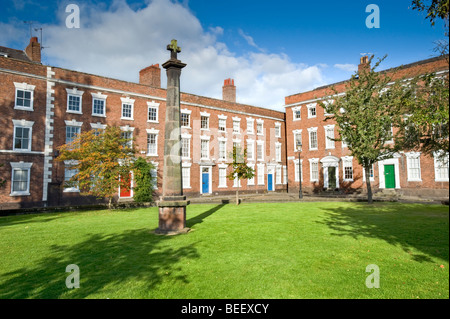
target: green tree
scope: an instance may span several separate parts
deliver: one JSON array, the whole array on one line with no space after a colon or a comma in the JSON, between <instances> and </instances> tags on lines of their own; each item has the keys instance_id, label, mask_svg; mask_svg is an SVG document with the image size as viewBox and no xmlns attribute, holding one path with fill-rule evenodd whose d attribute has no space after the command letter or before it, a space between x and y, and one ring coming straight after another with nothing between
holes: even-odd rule
<instances>
[{"instance_id":1,"label":"green tree","mask_svg":"<svg viewBox=\"0 0 450 319\"><path fill-rule=\"evenodd\" d=\"M371 67L374 56L370 56L368 67L354 74L347 83L345 89L345 94L340 94L333 86L331 95L326 98L333 103L318 102L331 116L327 116L326 121L334 120L338 125L339 137L333 140L340 141L345 140L351 153L365 170L365 174L368 197L368 204L374 202L370 180L370 171L374 163L391 157L397 150L396 143L393 143L394 137L393 126L400 121L401 115L400 107L411 94L410 90L407 86L403 86L400 80L393 82L392 75L382 72L375 72L379 65L386 57L381 58Z\"/></svg>"},{"instance_id":2,"label":"green tree","mask_svg":"<svg viewBox=\"0 0 450 319\"><path fill-rule=\"evenodd\" d=\"M152 170L154 169L154 165L153 165L144 158L140 157L135 160L133 165L134 179L136 185L134 188L134 195L133 197L135 202L149 202L153 201L153 195L154 183L157 181L152 176Z\"/></svg>"},{"instance_id":3,"label":"green tree","mask_svg":"<svg viewBox=\"0 0 450 319\"><path fill-rule=\"evenodd\" d=\"M438 19L446 20L446 22L448 27L449 9L449 0L430 0L432 1L424 0L413 0L412 3L413 7L412 8L413 10L424 11L427 13L426 19L430 20L431 25L435 25L435 21Z\"/></svg>"},{"instance_id":4,"label":"green tree","mask_svg":"<svg viewBox=\"0 0 450 319\"><path fill-rule=\"evenodd\" d=\"M228 180L233 180L237 179L236 201L236 205L239 205L239 188L240 180L245 179L250 179L254 177L254 169L248 166L247 161L246 163L247 157L247 149L242 149L237 146L233 146L232 159L234 160L228 164L228 167L231 168L230 172L227 176Z\"/></svg>"},{"instance_id":5,"label":"green tree","mask_svg":"<svg viewBox=\"0 0 450 319\"><path fill-rule=\"evenodd\" d=\"M103 131L91 130L78 135L71 143L63 145L59 148L60 154L57 159L60 161L72 161L71 167L76 173L65 184L66 187L79 187L81 195L92 195L98 198L109 198L109 208L111 209L114 195L117 194L119 187L129 190L131 178L131 171L135 168L133 164L136 158L137 150L134 145L129 139L123 137L122 133L119 127L109 126Z\"/></svg>"}]
</instances>

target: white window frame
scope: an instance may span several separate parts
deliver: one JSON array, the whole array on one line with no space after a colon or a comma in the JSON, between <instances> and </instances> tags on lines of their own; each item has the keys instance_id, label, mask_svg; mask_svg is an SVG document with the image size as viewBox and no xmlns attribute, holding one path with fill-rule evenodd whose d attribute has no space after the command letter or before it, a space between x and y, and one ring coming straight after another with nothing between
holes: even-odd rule
<instances>
[{"instance_id":1,"label":"white window frame","mask_svg":"<svg viewBox=\"0 0 450 319\"><path fill-rule=\"evenodd\" d=\"M342 160L342 168L343 172L342 177L344 182L353 182L354 180L354 173L353 160L353 156L346 156L341 158ZM348 167L350 167L352 172L352 178L346 178L345 169ZM348 164L350 165L347 165Z\"/></svg>"},{"instance_id":2,"label":"white window frame","mask_svg":"<svg viewBox=\"0 0 450 319\"><path fill-rule=\"evenodd\" d=\"M299 167L298 163L298 159L294 159L296 160L293 160L294 166L294 180L295 182L299 182L299 174L298 169ZM304 180L303 175L304 171L303 166L303 159L301 159L300 162L301 175L302 183Z\"/></svg>"},{"instance_id":3,"label":"white window frame","mask_svg":"<svg viewBox=\"0 0 450 319\"><path fill-rule=\"evenodd\" d=\"M156 101L150 101L152 102L147 101L147 122L152 123L159 123L159 109L160 103L154 102ZM151 120L150 117L150 109L154 109L156 114L156 118L155 120Z\"/></svg>"},{"instance_id":4,"label":"white window frame","mask_svg":"<svg viewBox=\"0 0 450 319\"><path fill-rule=\"evenodd\" d=\"M284 165L283 168L283 184L287 185L286 184L288 183L288 177L287 166Z\"/></svg>"},{"instance_id":5,"label":"white window frame","mask_svg":"<svg viewBox=\"0 0 450 319\"><path fill-rule=\"evenodd\" d=\"M256 160L259 161L264 161L265 159L265 152L264 141L260 140L257 140L256 143ZM261 159L258 155L258 146L261 145Z\"/></svg>"},{"instance_id":6,"label":"white window frame","mask_svg":"<svg viewBox=\"0 0 450 319\"><path fill-rule=\"evenodd\" d=\"M264 134L264 120L260 119L257 119L256 122L256 134L260 136L263 136ZM261 132L258 131L258 128L260 124L261 126Z\"/></svg>"},{"instance_id":7,"label":"white window frame","mask_svg":"<svg viewBox=\"0 0 450 319\"><path fill-rule=\"evenodd\" d=\"M257 185L265 185L265 165L263 164L257 164Z\"/></svg>"},{"instance_id":8,"label":"white window frame","mask_svg":"<svg viewBox=\"0 0 450 319\"><path fill-rule=\"evenodd\" d=\"M210 158L210 136L200 136L200 160L209 160ZM207 157L203 157L203 148L202 150L203 141L207 142L207 149L206 151Z\"/></svg>"},{"instance_id":9,"label":"white window frame","mask_svg":"<svg viewBox=\"0 0 450 319\"><path fill-rule=\"evenodd\" d=\"M65 161L64 162L64 183L66 180L66 172L69 170L74 170L78 171L79 170L69 168L74 166L78 164L78 161L72 160L67 160ZM70 192L80 192L78 185L77 187L64 187L63 192L67 193Z\"/></svg>"},{"instance_id":10,"label":"white window frame","mask_svg":"<svg viewBox=\"0 0 450 319\"><path fill-rule=\"evenodd\" d=\"M124 126L121 126L120 128L123 133L130 133L130 139L129 137L130 141L129 141L130 143L130 148L133 144L133 137L135 128L133 127L131 127L128 125ZM145 152L144 150L143 152Z\"/></svg>"},{"instance_id":11,"label":"white window frame","mask_svg":"<svg viewBox=\"0 0 450 319\"><path fill-rule=\"evenodd\" d=\"M255 184L255 173L254 176L251 178L247 180L247 185L254 186ZM255 164L249 163L247 163L247 166L254 170L254 174L255 172Z\"/></svg>"},{"instance_id":12,"label":"white window frame","mask_svg":"<svg viewBox=\"0 0 450 319\"><path fill-rule=\"evenodd\" d=\"M312 118L316 118L317 116L317 103L311 103L307 105L308 113L308 119ZM313 108L315 113L313 116L312 112Z\"/></svg>"},{"instance_id":13,"label":"white window frame","mask_svg":"<svg viewBox=\"0 0 450 319\"><path fill-rule=\"evenodd\" d=\"M308 130L309 140L309 150L318 150L318 136L317 132L318 128L317 127L314 127L306 129ZM311 147L311 133L314 132L315 132L316 136L316 145L315 147Z\"/></svg>"},{"instance_id":14,"label":"white window frame","mask_svg":"<svg viewBox=\"0 0 450 319\"><path fill-rule=\"evenodd\" d=\"M282 146L281 148L282 144L279 142L275 142L275 161L277 162L281 162L282 154Z\"/></svg>"},{"instance_id":15,"label":"white window frame","mask_svg":"<svg viewBox=\"0 0 450 319\"><path fill-rule=\"evenodd\" d=\"M191 163L182 163L182 181L183 189L190 189L191 187L190 180L191 182ZM190 173L186 174L185 173L186 171Z\"/></svg>"},{"instance_id":16,"label":"white window frame","mask_svg":"<svg viewBox=\"0 0 450 319\"><path fill-rule=\"evenodd\" d=\"M233 120L233 134L241 134L240 124L241 120L242 119L238 117L234 117L232 118ZM238 123L238 130L235 130L236 128L235 124Z\"/></svg>"},{"instance_id":17,"label":"white window frame","mask_svg":"<svg viewBox=\"0 0 450 319\"><path fill-rule=\"evenodd\" d=\"M372 166L370 170L372 171L372 176L370 178L371 183L373 181L375 181L375 166L373 163ZM365 169L363 166L363 182L367 181L366 180Z\"/></svg>"},{"instance_id":18,"label":"white window frame","mask_svg":"<svg viewBox=\"0 0 450 319\"><path fill-rule=\"evenodd\" d=\"M276 185L281 185L282 183L282 165L277 165L276 168Z\"/></svg>"},{"instance_id":19,"label":"white window frame","mask_svg":"<svg viewBox=\"0 0 450 319\"><path fill-rule=\"evenodd\" d=\"M255 134L254 123L255 119L250 117L251 118L246 118L247 120L247 134L249 135L253 135ZM250 127L250 131L249 129Z\"/></svg>"},{"instance_id":20,"label":"white window frame","mask_svg":"<svg viewBox=\"0 0 450 319\"><path fill-rule=\"evenodd\" d=\"M448 177L444 178L439 177L439 169L442 169L441 163L443 162L442 159L439 159L439 155L442 153L434 152L433 156L434 158L434 163L435 181L438 182L448 182L449 180L448 174L449 162L449 153L446 154L446 160L445 158L447 165L443 168L447 167L447 176Z\"/></svg>"},{"instance_id":21,"label":"white window frame","mask_svg":"<svg viewBox=\"0 0 450 319\"><path fill-rule=\"evenodd\" d=\"M10 162L11 168L11 191L10 196L29 196L30 194L30 186L31 182L30 178L31 174L31 168L33 164L34 163L16 162ZM27 171L27 189L23 191L14 191L14 171L16 170L20 170Z\"/></svg>"},{"instance_id":22,"label":"white window frame","mask_svg":"<svg viewBox=\"0 0 450 319\"><path fill-rule=\"evenodd\" d=\"M405 155L407 159L407 180L410 181L422 182L421 175L421 164L420 157L421 153L419 152L407 152L409 153L405 153ZM412 163L413 159L418 161L418 165L419 166L414 169L418 169L418 177L416 177L412 176Z\"/></svg>"},{"instance_id":23,"label":"white window frame","mask_svg":"<svg viewBox=\"0 0 450 319\"><path fill-rule=\"evenodd\" d=\"M226 116L222 114L220 115L218 115L218 131L226 133L227 116ZM221 125L221 123L223 124L225 125Z\"/></svg>"},{"instance_id":24,"label":"white window frame","mask_svg":"<svg viewBox=\"0 0 450 319\"><path fill-rule=\"evenodd\" d=\"M18 120L14 120L13 118L13 126L14 124L13 133L13 150L19 152L30 152L32 149L32 140L33 132L32 128L34 124L34 121ZM28 148L26 149L20 149L15 147L16 135L16 128L24 128L29 130L29 139Z\"/></svg>"},{"instance_id":25,"label":"white window frame","mask_svg":"<svg viewBox=\"0 0 450 319\"><path fill-rule=\"evenodd\" d=\"M191 136L192 135L188 134L183 133L182 135L181 133L181 143L182 151L181 155L183 160L187 160L191 158L190 146ZM187 150L188 156L183 156L183 140L187 140L188 141L188 145Z\"/></svg>"},{"instance_id":26,"label":"white window frame","mask_svg":"<svg viewBox=\"0 0 450 319\"><path fill-rule=\"evenodd\" d=\"M319 160L318 158L311 158L310 160L309 158L310 166L310 182L319 182L320 177ZM313 178L314 174L313 173L313 164L316 165L317 163L317 178Z\"/></svg>"},{"instance_id":27,"label":"white window frame","mask_svg":"<svg viewBox=\"0 0 450 319\"><path fill-rule=\"evenodd\" d=\"M227 169L228 165L226 164L220 163L222 164L218 164L218 175L219 173L218 180L218 188L227 188L227 180L228 180L226 176L227 176ZM223 173L224 171L225 175L223 176L221 176L221 171Z\"/></svg>"},{"instance_id":28,"label":"white window frame","mask_svg":"<svg viewBox=\"0 0 450 319\"><path fill-rule=\"evenodd\" d=\"M66 127L65 130L65 144L67 144L67 127L78 127L79 129L77 134L81 134L81 129L83 122L79 122L74 120L71 121L65 120Z\"/></svg>"},{"instance_id":29,"label":"white window frame","mask_svg":"<svg viewBox=\"0 0 450 319\"><path fill-rule=\"evenodd\" d=\"M335 133L334 131L335 125L326 125L325 127L324 125L325 135L325 141L326 141L325 145L325 149L335 149L335 143L334 139L335 137ZM331 131L331 137L329 134Z\"/></svg>"},{"instance_id":30,"label":"white window frame","mask_svg":"<svg viewBox=\"0 0 450 319\"><path fill-rule=\"evenodd\" d=\"M226 161L227 159L227 138L221 137L219 137L218 140L219 145L219 149L218 160L221 161ZM222 144L224 148L222 151ZM221 154L222 152L223 150L223 154ZM220 155L224 155L223 157Z\"/></svg>"},{"instance_id":31,"label":"white window frame","mask_svg":"<svg viewBox=\"0 0 450 319\"><path fill-rule=\"evenodd\" d=\"M277 138L281 138L281 128L282 124L279 122L275 122L275 137Z\"/></svg>"},{"instance_id":32,"label":"white window frame","mask_svg":"<svg viewBox=\"0 0 450 319\"><path fill-rule=\"evenodd\" d=\"M158 156L158 144L159 130L153 129L153 128L151 129L146 129L147 135L147 144L146 142L147 147L147 151L146 155L149 156ZM154 135L155 137L155 151L154 153L150 153L150 151L148 141L149 135Z\"/></svg>"},{"instance_id":33,"label":"white window frame","mask_svg":"<svg viewBox=\"0 0 450 319\"><path fill-rule=\"evenodd\" d=\"M66 88L67 96L67 104L66 113L78 114L82 114L82 96L84 92L85 91L79 91L77 88L71 89ZM69 110L69 105L70 97L79 97L79 110L77 111L73 110Z\"/></svg>"},{"instance_id":34,"label":"white window frame","mask_svg":"<svg viewBox=\"0 0 450 319\"><path fill-rule=\"evenodd\" d=\"M180 117L180 121L181 128L190 129L191 129L191 115L192 111L188 109L181 109L180 114L181 112ZM188 116L188 126L182 125L181 124L182 123L181 118L181 114L189 115Z\"/></svg>"},{"instance_id":35,"label":"white window frame","mask_svg":"<svg viewBox=\"0 0 450 319\"><path fill-rule=\"evenodd\" d=\"M28 84L24 82L22 83L14 82L15 88L15 96L14 109L21 110L30 111L34 111L34 106L33 108L34 102L34 92L35 86L33 85ZM30 92L30 106L28 107L17 105L18 93L18 91Z\"/></svg>"},{"instance_id":36,"label":"white window frame","mask_svg":"<svg viewBox=\"0 0 450 319\"><path fill-rule=\"evenodd\" d=\"M122 100L121 107L121 120L134 120L134 104L135 100L127 97L121 97L121 102ZM129 117L124 117L124 105L130 105L131 107L131 111L130 109L131 116Z\"/></svg>"},{"instance_id":37,"label":"white window frame","mask_svg":"<svg viewBox=\"0 0 450 319\"><path fill-rule=\"evenodd\" d=\"M300 121L301 119L301 107L303 106L297 106L292 108L293 116L293 121ZM299 112L300 116L299 118L296 117L297 111Z\"/></svg>"},{"instance_id":38,"label":"white window frame","mask_svg":"<svg viewBox=\"0 0 450 319\"><path fill-rule=\"evenodd\" d=\"M200 129L203 131L209 131L210 129L210 113L204 112L200 112ZM206 123L206 127L204 129L202 126L203 124L203 119L207 120L204 123Z\"/></svg>"},{"instance_id":39,"label":"white window frame","mask_svg":"<svg viewBox=\"0 0 450 319\"><path fill-rule=\"evenodd\" d=\"M298 152L297 145L296 146L297 142L297 138L298 134L300 136L300 140L302 143L302 147L303 149L302 134L302 129L297 129L299 130L294 130L292 131L293 135L293 140L294 152Z\"/></svg>"},{"instance_id":40,"label":"white window frame","mask_svg":"<svg viewBox=\"0 0 450 319\"><path fill-rule=\"evenodd\" d=\"M252 139L247 139L247 160L254 161L255 159L255 141ZM251 150L250 154L249 151L249 150Z\"/></svg>"},{"instance_id":41,"label":"white window frame","mask_svg":"<svg viewBox=\"0 0 450 319\"><path fill-rule=\"evenodd\" d=\"M106 117L106 103L107 95L105 95L99 92L100 93L91 93L92 97L92 116L101 117ZM103 103L103 114L97 113L94 112L95 108L96 107L94 107L96 99L98 101L102 101Z\"/></svg>"},{"instance_id":42,"label":"white window frame","mask_svg":"<svg viewBox=\"0 0 450 319\"><path fill-rule=\"evenodd\" d=\"M332 100L327 100L321 102L325 105L332 104L334 103L334 99L330 99ZM331 113L327 113L324 107L324 116L331 116L335 115ZM317 110L316 111L317 113Z\"/></svg>"}]
</instances>

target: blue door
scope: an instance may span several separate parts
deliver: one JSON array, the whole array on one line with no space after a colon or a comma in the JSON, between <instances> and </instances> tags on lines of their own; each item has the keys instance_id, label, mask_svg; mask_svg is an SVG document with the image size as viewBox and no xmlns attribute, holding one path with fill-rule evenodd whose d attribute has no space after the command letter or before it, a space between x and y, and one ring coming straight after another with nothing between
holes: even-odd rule
<instances>
[{"instance_id":1,"label":"blue door","mask_svg":"<svg viewBox=\"0 0 450 319\"><path fill-rule=\"evenodd\" d=\"M269 191L273 191L273 174L268 174L268 189Z\"/></svg>"},{"instance_id":2,"label":"blue door","mask_svg":"<svg viewBox=\"0 0 450 319\"><path fill-rule=\"evenodd\" d=\"M202 193L209 193L209 171L208 169L203 169L202 172ZM206 172L204 171L206 170Z\"/></svg>"}]
</instances>

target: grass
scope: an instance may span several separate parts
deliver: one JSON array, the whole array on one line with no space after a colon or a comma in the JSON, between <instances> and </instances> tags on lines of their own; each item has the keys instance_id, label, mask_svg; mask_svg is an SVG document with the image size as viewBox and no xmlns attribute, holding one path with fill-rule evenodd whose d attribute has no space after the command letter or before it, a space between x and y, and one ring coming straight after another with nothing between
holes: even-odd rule
<instances>
[{"instance_id":1,"label":"grass","mask_svg":"<svg viewBox=\"0 0 450 319\"><path fill-rule=\"evenodd\" d=\"M224 298L286 298L449 298L449 206L390 203L373 204L324 202L320 203L301 203L221 205L188 205L187 226L193 229L187 235L159 236L150 232L158 226L157 208L110 211L94 211L0 217L0 298ZM66 268L71 263L80 267L80 289L69 289L65 286ZM366 266L374 263L380 268L380 288L367 288L365 284L368 274Z\"/></svg>"}]
</instances>

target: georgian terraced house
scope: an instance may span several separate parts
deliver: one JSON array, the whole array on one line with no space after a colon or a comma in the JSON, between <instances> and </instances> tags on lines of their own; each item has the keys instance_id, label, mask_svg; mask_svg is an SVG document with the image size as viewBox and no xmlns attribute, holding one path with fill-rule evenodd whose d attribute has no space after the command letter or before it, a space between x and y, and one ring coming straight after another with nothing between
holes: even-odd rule
<instances>
[{"instance_id":1,"label":"georgian terraced house","mask_svg":"<svg viewBox=\"0 0 450 319\"><path fill-rule=\"evenodd\" d=\"M103 129L108 125L120 126L125 136L134 138L142 156L146 157L155 164L155 195L158 196L161 186L164 144L164 129L166 90L161 87L161 69L157 63L139 71L139 84L41 64L41 47L34 36L24 51L0 46L0 126L0 178L7 181L0 191L0 210L31 207L75 205L96 203L98 199L80 195L79 189L64 187L64 182L75 173L69 161L61 163L55 160L60 146L72 140L78 133L92 129ZM286 97L285 112L236 103L236 87L233 79L225 79L223 87L223 99L215 99L181 92L181 129L183 190L186 196L202 196L233 193L238 189L244 192L298 192L298 158L294 143L300 137L304 146L300 162L304 191L310 193L329 189L350 190L364 190L362 169L342 143L326 139L337 135L337 127L329 122L323 122L324 112L316 102L326 97L326 87ZM376 189L393 188L403 192L416 192L448 196L448 163L416 153L404 152L375 165L371 173ZM227 164L234 144L244 147L248 150L248 164L255 169L255 178L243 181L239 185L227 179ZM427 71L448 73L448 66L443 59L435 58L403 66L403 75L412 75ZM117 200L131 200L133 196L133 184L130 190L117 190ZM335 84L339 88L343 88L343 82Z\"/></svg>"}]
</instances>

